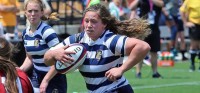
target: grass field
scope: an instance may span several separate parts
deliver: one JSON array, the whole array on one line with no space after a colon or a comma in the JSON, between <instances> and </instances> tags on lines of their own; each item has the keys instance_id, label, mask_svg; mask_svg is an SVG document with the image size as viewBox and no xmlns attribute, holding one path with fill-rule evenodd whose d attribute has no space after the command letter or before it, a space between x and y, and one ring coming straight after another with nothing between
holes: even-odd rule
<instances>
[{"instance_id":1,"label":"grass field","mask_svg":"<svg viewBox=\"0 0 200 93\"><path fill-rule=\"evenodd\" d=\"M176 62L174 66L175 67L159 67L158 69L160 73L164 78L162 79L153 79L151 75L152 75L151 69L150 67L145 65L142 69L142 78L140 79L136 78L135 75L135 70L134 68L125 73L125 75L129 81L129 82L132 86L135 92L136 93L200 93L200 71L196 70L195 72L189 72L189 62ZM86 89L84 81L82 77L79 72L75 72L67 75L68 79L68 93L87 93L87 89ZM199 63L196 63L196 68L200 67L199 66Z\"/></svg>"}]
</instances>

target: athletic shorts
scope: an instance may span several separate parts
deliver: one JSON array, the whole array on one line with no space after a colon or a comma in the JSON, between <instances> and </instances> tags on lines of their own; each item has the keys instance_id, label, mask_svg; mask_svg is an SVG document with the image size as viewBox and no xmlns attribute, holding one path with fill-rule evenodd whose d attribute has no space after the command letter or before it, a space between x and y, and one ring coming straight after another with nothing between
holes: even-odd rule
<instances>
[{"instance_id":1,"label":"athletic shorts","mask_svg":"<svg viewBox=\"0 0 200 93\"><path fill-rule=\"evenodd\" d=\"M67 93L67 82L65 74L58 74L54 76L50 81L46 90L46 93ZM35 88L39 88L40 85L43 79L46 74L47 73L43 73L36 71L34 68L33 72L33 76L31 77L31 81L33 85Z\"/></svg>"},{"instance_id":2,"label":"athletic shorts","mask_svg":"<svg viewBox=\"0 0 200 93\"><path fill-rule=\"evenodd\" d=\"M114 89L113 90L104 92L105 93L134 93L134 92L130 84L126 85L122 87Z\"/></svg>"},{"instance_id":3,"label":"athletic shorts","mask_svg":"<svg viewBox=\"0 0 200 93\"><path fill-rule=\"evenodd\" d=\"M159 26L154 25L150 25L150 27L152 31L150 35L146 38L145 39L146 42L150 45L151 49L150 51L152 52L156 52L160 51L160 46L161 48L160 41L160 31L158 27Z\"/></svg>"},{"instance_id":4,"label":"athletic shorts","mask_svg":"<svg viewBox=\"0 0 200 93\"><path fill-rule=\"evenodd\" d=\"M178 30L178 32L180 32L184 31L184 27L183 22L182 20L177 17L179 16L173 16L173 18L177 26Z\"/></svg>"},{"instance_id":5,"label":"athletic shorts","mask_svg":"<svg viewBox=\"0 0 200 93\"><path fill-rule=\"evenodd\" d=\"M189 33L190 39L197 40L199 41L200 39L200 25L195 24L195 27L189 28Z\"/></svg>"}]
</instances>

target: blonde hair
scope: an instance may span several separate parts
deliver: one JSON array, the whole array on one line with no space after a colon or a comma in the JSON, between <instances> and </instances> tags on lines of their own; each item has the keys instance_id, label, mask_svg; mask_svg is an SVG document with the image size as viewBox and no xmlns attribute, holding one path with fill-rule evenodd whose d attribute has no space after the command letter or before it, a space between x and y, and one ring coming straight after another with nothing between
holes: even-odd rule
<instances>
[{"instance_id":1,"label":"blonde hair","mask_svg":"<svg viewBox=\"0 0 200 93\"><path fill-rule=\"evenodd\" d=\"M26 0L25 3L24 8L26 11L27 7L27 6L29 2L33 2L38 3L41 9L41 11L44 11L45 6L43 2L41 1L43 0ZM53 20L58 21L59 20L58 15L56 12L51 13L49 16L44 16L44 14L41 18L41 20Z\"/></svg>"}]
</instances>

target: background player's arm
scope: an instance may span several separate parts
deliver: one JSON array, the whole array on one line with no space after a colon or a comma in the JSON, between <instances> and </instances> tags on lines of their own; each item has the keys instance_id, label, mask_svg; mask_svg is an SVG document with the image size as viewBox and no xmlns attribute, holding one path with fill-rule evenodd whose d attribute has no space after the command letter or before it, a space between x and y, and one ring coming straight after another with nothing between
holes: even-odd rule
<instances>
[{"instance_id":1,"label":"background player's arm","mask_svg":"<svg viewBox=\"0 0 200 93\"><path fill-rule=\"evenodd\" d=\"M27 54L27 55L23 63L20 67L21 70L25 72L27 72L33 65L31 61L31 59L32 59L30 55Z\"/></svg>"}]
</instances>

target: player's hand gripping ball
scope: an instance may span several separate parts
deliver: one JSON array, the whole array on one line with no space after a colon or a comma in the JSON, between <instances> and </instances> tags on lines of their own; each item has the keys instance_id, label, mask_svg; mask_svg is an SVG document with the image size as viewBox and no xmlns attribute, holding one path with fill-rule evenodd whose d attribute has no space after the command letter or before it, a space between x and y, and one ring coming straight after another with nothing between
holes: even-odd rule
<instances>
[{"instance_id":1,"label":"player's hand gripping ball","mask_svg":"<svg viewBox=\"0 0 200 93\"><path fill-rule=\"evenodd\" d=\"M63 63L59 61L55 62L55 69L59 72L57 73L65 74L71 72L72 72L77 69L80 65L82 65L85 60L87 55L86 55L87 53L85 52L87 52L85 47L81 44L77 43L73 44L72 44L66 49L64 50L67 51L75 51L75 54L68 54L70 55L67 55L71 57L75 60L70 64L66 62L67 63Z\"/></svg>"}]
</instances>

